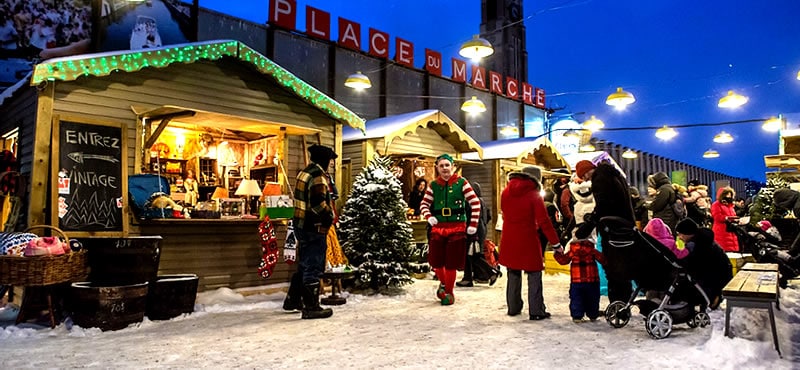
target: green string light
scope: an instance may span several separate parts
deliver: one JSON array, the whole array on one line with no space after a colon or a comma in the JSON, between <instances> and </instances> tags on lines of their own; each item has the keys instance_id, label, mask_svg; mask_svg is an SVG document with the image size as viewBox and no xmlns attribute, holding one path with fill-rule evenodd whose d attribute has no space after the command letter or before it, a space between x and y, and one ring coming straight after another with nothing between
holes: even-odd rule
<instances>
[{"instance_id":1,"label":"green string light","mask_svg":"<svg viewBox=\"0 0 800 370\"><path fill-rule=\"evenodd\" d=\"M235 58L251 64L261 73L272 77L281 85L291 90L298 96L339 120L346 122L352 127L364 130L364 120L342 105L300 79L251 48L237 41L224 41L211 43L199 43L165 48L151 51L121 52L99 56L83 55L63 60L36 65L31 80L31 85L37 85L44 81L72 81L82 76L91 76L100 77L107 76L115 71L136 72L148 67L163 68L175 63L193 63L203 59L215 61L227 56Z\"/></svg>"}]
</instances>

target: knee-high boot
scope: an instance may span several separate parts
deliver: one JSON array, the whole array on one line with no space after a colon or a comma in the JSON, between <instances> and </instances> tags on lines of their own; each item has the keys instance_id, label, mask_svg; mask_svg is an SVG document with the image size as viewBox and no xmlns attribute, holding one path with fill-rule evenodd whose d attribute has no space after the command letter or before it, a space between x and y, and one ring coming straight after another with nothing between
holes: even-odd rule
<instances>
[{"instance_id":1,"label":"knee-high boot","mask_svg":"<svg viewBox=\"0 0 800 370\"><path fill-rule=\"evenodd\" d=\"M319 282L305 285L303 296L303 302L302 319L308 319L327 318L332 316L333 312L331 308L321 308L319 301L319 295L320 285Z\"/></svg>"},{"instance_id":2,"label":"knee-high boot","mask_svg":"<svg viewBox=\"0 0 800 370\"><path fill-rule=\"evenodd\" d=\"M303 306L302 297L304 288L302 278L302 274L299 272L294 272L292 276L289 288L285 299L283 305L283 309L287 311L302 310Z\"/></svg>"}]
</instances>

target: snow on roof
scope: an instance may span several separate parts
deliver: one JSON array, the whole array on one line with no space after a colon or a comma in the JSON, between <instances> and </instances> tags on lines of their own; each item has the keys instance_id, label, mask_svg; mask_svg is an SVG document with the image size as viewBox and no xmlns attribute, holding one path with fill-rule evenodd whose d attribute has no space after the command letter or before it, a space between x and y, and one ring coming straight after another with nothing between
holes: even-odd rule
<instances>
[{"instance_id":1,"label":"snow on roof","mask_svg":"<svg viewBox=\"0 0 800 370\"><path fill-rule=\"evenodd\" d=\"M566 167L567 163L560 154L546 137L524 137L524 138L501 140L483 142L479 143L484 150L483 160L502 159L519 159L540 150L544 148L551 154L549 159L551 163L547 163L549 168L557 168ZM463 158L469 160L480 160L474 153L464 153Z\"/></svg>"},{"instance_id":2,"label":"snow on roof","mask_svg":"<svg viewBox=\"0 0 800 370\"><path fill-rule=\"evenodd\" d=\"M458 150L464 153L474 152L477 158L483 158L483 149L479 144L444 113L436 109L428 109L374 119L366 121L364 125L365 129L363 133L359 130L349 127L344 127L342 133L344 143L369 139L384 138L387 144L395 139L414 132L421 127L431 127L445 140L451 143Z\"/></svg>"},{"instance_id":3,"label":"snow on roof","mask_svg":"<svg viewBox=\"0 0 800 370\"><path fill-rule=\"evenodd\" d=\"M18 90L23 86L27 84L33 72L29 72L26 76L15 84L7 88L0 93L0 107L6 99L11 97Z\"/></svg>"}]
</instances>

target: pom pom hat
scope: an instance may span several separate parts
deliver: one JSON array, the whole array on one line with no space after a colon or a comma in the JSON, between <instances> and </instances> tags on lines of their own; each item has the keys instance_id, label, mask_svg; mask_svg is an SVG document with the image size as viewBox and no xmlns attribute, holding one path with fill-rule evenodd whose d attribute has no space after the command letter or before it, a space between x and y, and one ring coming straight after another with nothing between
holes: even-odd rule
<instances>
[{"instance_id":1,"label":"pom pom hat","mask_svg":"<svg viewBox=\"0 0 800 370\"><path fill-rule=\"evenodd\" d=\"M581 160L576 164L575 169L576 173L579 178L583 178L585 174L589 172L591 170L595 169L596 167L591 161L585 160Z\"/></svg>"}]
</instances>

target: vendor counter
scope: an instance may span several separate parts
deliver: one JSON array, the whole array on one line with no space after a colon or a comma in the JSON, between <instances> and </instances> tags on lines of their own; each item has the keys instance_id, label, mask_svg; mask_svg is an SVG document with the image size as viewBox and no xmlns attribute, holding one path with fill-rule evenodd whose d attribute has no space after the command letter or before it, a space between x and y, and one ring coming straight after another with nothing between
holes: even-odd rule
<instances>
[{"instance_id":1,"label":"vendor counter","mask_svg":"<svg viewBox=\"0 0 800 370\"><path fill-rule=\"evenodd\" d=\"M138 222L138 227L141 235L162 235L161 252L158 275L166 275L190 273L198 275L199 279L198 291L211 290L222 287L235 288L248 287L287 282L296 268L283 262L282 257L288 219L271 219L281 253L281 259L273 271L273 275L268 279L261 278L257 272L261 257L261 248L258 227L261 220L255 219L152 219Z\"/></svg>"}]
</instances>

